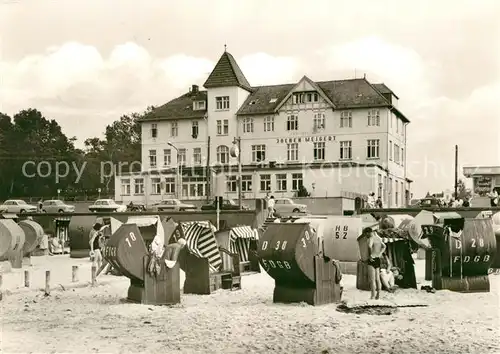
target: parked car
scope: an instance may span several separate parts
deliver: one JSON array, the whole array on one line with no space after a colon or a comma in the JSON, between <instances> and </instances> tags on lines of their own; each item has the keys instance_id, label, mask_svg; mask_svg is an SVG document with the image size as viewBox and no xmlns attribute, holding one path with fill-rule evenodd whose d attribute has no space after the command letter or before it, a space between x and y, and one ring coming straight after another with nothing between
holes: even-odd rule
<instances>
[{"instance_id":1,"label":"parked car","mask_svg":"<svg viewBox=\"0 0 500 354\"><path fill-rule=\"evenodd\" d=\"M126 207L126 211L129 212L145 212L146 210L146 205L142 203L138 203L130 202Z\"/></svg>"},{"instance_id":2,"label":"parked car","mask_svg":"<svg viewBox=\"0 0 500 354\"><path fill-rule=\"evenodd\" d=\"M222 210L240 210L238 203L232 199L223 199L223 203L221 209ZM200 210L216 210L215 199L212 203L203 205ZM245 210L249 210L250 208L246 205L242 204L242 209Z\"/></svg>"},{"instance_id":3,"label":"parked car","mask_svg":"<svg viewBox=\"0 0 500 354\"><path fill-rule=\"evenodd\" d=\"M117 204L114 200L110 199L99 199L95 201L93 205L89 206L89 211L94 212L124 212L128 209L125 205Z\"/></svg>"},{"instance_id":4,"label":"parked car","mask_svg":"<svg viewBox=\"0 0 500 354\"><path fill-rule=\"evenodd\" d=\"M42 212L49 213L64 213L62 212L70 213L75 211L75 206L66 204L63 201L59 200L44 200L42 204Z\"/></svg>"},{"instance_id":5,"label":"parked car","mask_svg":"<svg viewBox=\"0 0 500 354\"><path fill-rule=\"evenodd\" d=\"M37 206L32 205L28 204L23 200L9 199L11 200L6 200L0 207L0 212L5 213L19 214L20 213L34 213L38 211L38 210Z\"/></svg>"},{"instance_id":6,"label":"parked car","mask_svg":"<svg viewBox=\"0 0 500 354\"><path fill-rule=\"evenodd\" d=\"M428 208L438 208L444 206L445 203L440 200L439 198L429 197L427 198L423 198L419 200L418 204L414 205L415 207Z\"/></svg>"},{"instance_id":7,"label":"parked car","mask_svg":"<svg viewBox=\"0 0 500 354\"><path fill-rule=\"evenodd\" d=\"M303 204L299 204L295 203L292 199L288 198L276 198L275 201L275 209L279 214L288 213L306 213L307 211L307 205Z\"/></svg>"},{"instance_id":8,"label":"parked car","mask_svg":"<svg viewBox=\"0 0 500 354\"><path fill-rule=\"evenodd\" d=\"M160 202L156 203L153 205L153 209L157 211L188 211L197 210L196 206L192 204L188 204L184 203L177 199L165 199Z\"/></svg>"}]
</instances>

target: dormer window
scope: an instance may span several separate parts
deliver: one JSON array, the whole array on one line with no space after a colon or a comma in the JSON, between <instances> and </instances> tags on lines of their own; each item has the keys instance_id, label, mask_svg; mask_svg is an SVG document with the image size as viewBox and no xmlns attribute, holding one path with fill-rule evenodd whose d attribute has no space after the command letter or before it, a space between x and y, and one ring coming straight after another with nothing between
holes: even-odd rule
<instances>
[{"instance_id":1,"label":"dormer window","mask_svg":"<svg viewBox=\"0 0 500 354\"><path fill-rule=\"evenodd\" d=\"M206 102L204 101L194 101L193 104L193 110L205 110L206 108Z\"/></svg>"},{"instance_id":2,"label":"dormer window","mask_svg":"<svg viewBox=\"0 0 500 354\"><path fill-rule=\"evenodd\" d=\"M277 102L277 98L273 98L268 102L271 103L276 103Z\"/></svg>"},{"instance_id":3,"label":"dormer window","mask_svg":"<svg viewBox=\"0 0 500 354\"><path fill-rule=\"evenodd\" d=\"M319 94L316 92L297 92L292 95L292 103L295 104L308 103L315 102L319 102Z\"/></svg>"}]
</instances>

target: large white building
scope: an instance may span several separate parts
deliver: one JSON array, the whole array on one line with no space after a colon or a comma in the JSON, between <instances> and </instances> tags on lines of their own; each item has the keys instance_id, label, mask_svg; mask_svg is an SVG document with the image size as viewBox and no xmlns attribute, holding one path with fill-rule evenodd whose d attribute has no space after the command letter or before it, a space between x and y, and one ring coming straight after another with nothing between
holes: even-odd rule
<instances>
[{"instance_id":1,"label":"large white building","mask_svg":"<svg viewBox=\"0 0 500 354\"><path fill-rule=\"evenodd\" d=\"M406 174L406 136L408 120L397 108L398 97L384 84L372 84L365 78L315 82L305 76L298 83L253 87L247 80L232 55L225 51L206 81L202 91L194 84L187 93L159 107L142 121L142 174L116 176L116 201L140 201L149 204L166 197L178 196L182 199L203 199L214 194L213 171L225 178L224 191L216 191L228 198L237 198L237 159L230 156L230 150L235 138L240 138L242 171L243 198L258 198L269 194L294 197L302 184L313 197L338 197L344 192L367 194L373 191L383 198L384 206L393 207L405 205L410 195L410 181ZM182 187L178 188L180 180L182 174Z\"/></svg>"}]
</instances>

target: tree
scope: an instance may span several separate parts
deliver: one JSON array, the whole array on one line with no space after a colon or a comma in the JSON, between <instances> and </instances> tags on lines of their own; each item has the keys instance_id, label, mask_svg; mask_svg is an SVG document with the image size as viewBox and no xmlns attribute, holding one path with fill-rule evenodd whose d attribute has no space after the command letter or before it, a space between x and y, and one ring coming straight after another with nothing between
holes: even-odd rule
<instances>
[{"instance_id":1,"label":"tree","mask_svg":"<svg viewBox=\"0 0 500 354\"><path fill-rule=\"evenodd\" d=\"M8 146L5 152L4 159L9 161L11 171L9 185L9 195L29 196L54 196L57 189L65 189L75 181L74 170L69 169L67 176L56 179L55 170L57 161L64 161L71 164L76 156L76 151L74 145L74 139L69 139L63 132L57 121L46 119L41 112L35 109L25 109L14 115L13 124L9 132ZM30 161L30 175L25 174L22 167ZM38 173L33 173L38 166ZM8 126L8 122L4 121L4 125Z\"/></svg>"},{"instance_id":2,"label":"tree","mask_svg":"<svg viewBox=\"0 0 500 354\"><path fill-rule=\"evenodd\" d=\"M96 175L104 186L105 191L109 193L114 189L114 176L109 173L103 176L100 176L102 166L110 167L110 164L118 168L117 173L126 172L135 172L140 169L140 163L132 164L132 162L141 162L141 125L140 120L154 110L154 107L150 106L142 113L133 113L129 115L124 115L119 119L106 127L104 139L95 138L90 138L85 141L85 151L88 170L90 175L85 177L89 184L96 185ZM131 165L135 167L134 171L129 170Z\"/></svg>"},{"instance_id":3,"label":"tree","mask_svg":"<svg viewBox=\"0 0 500 354\"><path fill-rule=\"evenodd\" d=\"M11 188L11 183L14 171L12 167L10 158L12 157L11 151L12 153L11 145L13 141L12 138L13 126L11 117L7 115L0 112L0 171L3 171L0 175L0 197L3 198L7 197Z\"/></svg>"},{"instance_id":4,"label":"tree","mask_svg":"<svg viewBox=\"0 0 500 354\"><path fill-rule=\"evenodd\" d=\"M464 200L471 197L471 193L470 190L467 189L465 183L462 179L460 179L457 184L457 195L454 194L453 192L455 199L461 198L460 199Z\"/></svg>"}]
</instances>

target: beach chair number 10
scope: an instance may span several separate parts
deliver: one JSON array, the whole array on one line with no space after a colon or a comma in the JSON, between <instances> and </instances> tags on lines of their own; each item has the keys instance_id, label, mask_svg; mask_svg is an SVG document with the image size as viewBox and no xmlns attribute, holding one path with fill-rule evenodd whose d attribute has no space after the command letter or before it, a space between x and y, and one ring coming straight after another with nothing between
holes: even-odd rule
<instances>
[{"instance_id":1,"label":"beach chair number 10","mask_svg":"<svg viewBox=\"0 0 500 354\"><path fill-rule=\"evenodd\" d=\"M130 236L125 239L125 240L130 248L131 247L132 247L131 241L134 242L136 241L136 237L134 233L132 232L130 232L129 235Z\"/></svg>"}]
</instances>

